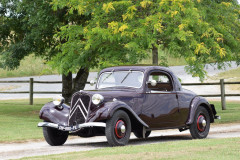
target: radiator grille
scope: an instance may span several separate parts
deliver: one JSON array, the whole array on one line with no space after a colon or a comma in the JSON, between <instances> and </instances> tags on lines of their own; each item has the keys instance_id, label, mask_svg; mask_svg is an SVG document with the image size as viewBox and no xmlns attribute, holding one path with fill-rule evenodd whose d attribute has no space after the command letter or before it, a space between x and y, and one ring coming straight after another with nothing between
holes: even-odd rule
<instances>
[{"instance_id":1,"label":"radiator grille","mask_svg":"<svg viewBox=\"0 0 240 160\"><path fill-rule=\"evenodd\" d=\"M75 125L77 124L81 124L85 122L88 116L89 107L90 101L90 97L87 95L79 93L75 93L77 94L74 94L71 102L71 106L69 118L69 126Z\"/></svg>"}]
</instances>

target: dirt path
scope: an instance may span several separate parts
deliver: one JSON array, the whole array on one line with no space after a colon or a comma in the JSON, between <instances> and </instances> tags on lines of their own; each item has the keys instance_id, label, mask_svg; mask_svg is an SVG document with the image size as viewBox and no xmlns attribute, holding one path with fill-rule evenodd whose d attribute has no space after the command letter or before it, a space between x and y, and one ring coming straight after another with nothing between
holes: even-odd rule
<instances>
[{"instance_id":1,"label":"dirt path","mask_svg":"<svg viewBox=\"0 0 240 160\"><path fill-rule=\"evenodd\" d=\"M11 159L16 159L24 157L43 155L55 154L71 152L78 151L84 151L96 149L105 147L109 147L105 137L95 137L91 138L70 138L63 146L53 147L48 145L45 141L39 142L16 143L6 144L0 144L0 160ZM144 140L137 139L132 133L129 145L138 145L154 143L159 143L168 141L183 140L192 140L188 130L180 133L178 130L163 130L161 131L153 131L148 139ZM210 132L207 138L212 139L219 138L223 138L240 137L240 124L225 124L223 125L212 125Z\"/></svg>"}]
</instances>

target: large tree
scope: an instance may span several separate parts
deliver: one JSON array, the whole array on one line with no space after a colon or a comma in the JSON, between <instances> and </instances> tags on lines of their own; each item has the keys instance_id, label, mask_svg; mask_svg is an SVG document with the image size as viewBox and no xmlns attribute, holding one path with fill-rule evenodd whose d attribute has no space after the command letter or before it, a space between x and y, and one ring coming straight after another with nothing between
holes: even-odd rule
<instances>
[{"instance_id":1,"label":"large tree","mask_svg":"<svg viewBox=\"0 0 240 160\"><path fill-rule=\"evenodd\" d=\"M11 68L19 65L19 61L25 56L31 53L47 57L50 61L50 65L58 69L60 73L63 73L63 95L68 99L75 90L83 89L89 72L89 68L123 64L132 64L137 63L152 52L155 65L160 63L156 60L160 49L172 56L184 58L188 64L187 71L202 79L205 75L204 64L212 62L218 62L219 68L223 67L223 62L231 60L240 61L240 35L239 6L235 0L159 0L150 1L146 0L136 1L126 0L118 1L76 0L2 0L0 12L1 19L0 43L1 41L1 54L3 58L2 64ZM72 81L72 72L77 72L76 81ZM73 82L79 82L74 85L74 89L71 88Z\"/></svg>"},{"instance_id":2,"label":"large tree","mask_svg":"<svg viewBox=\"0 0 240 160\"><path fill-rule=\"evenodd\" d=\"M194 76L198 76L202 81L206 73L204 69L204 64L213 62L217 63L219 68L225 67L223 62L234 60L240 62L240 24L239 17L240 13L239 6L236 0L157 0L151 1L147 0L135 1L128 0L116 1L107 0L103 1L91 0L53 0L54 8L68 8L70 14L77 10L79 15L90 15L91 19L84 27L76 24L71 24L61 28L61 32L58 34L58 38L68 39L68 44L61 44L58 46L61 51L55 59L57 66L67 61L73 57L75 63L88 60L95 65L106 65L122 63L136 63L152 51L154 64L159 64L158 59L158 51L162 50L169 55L177 57L183 57L189 65L185 69ZM71 47L71 54L68 52Z\"/></svg>"}]
</instances>

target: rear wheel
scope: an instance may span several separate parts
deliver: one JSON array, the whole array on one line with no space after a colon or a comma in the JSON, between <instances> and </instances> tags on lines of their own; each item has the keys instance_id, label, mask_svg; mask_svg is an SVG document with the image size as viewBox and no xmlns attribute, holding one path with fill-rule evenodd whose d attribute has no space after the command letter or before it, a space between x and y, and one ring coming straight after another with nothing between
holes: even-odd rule
<instances>
[{"instance_id":1,"label":"rear wheel","mask_svg":"<svg viewBox=\"0 0 240 160\"><path fill-rule=\"evenodd\" d=\"M122 146L127 144L128 143L131 131L131 124L130 119L127 113L121 110L117 110L113 115L106 123L105 134L109 144L112 146Z\"/></svg>"},{"instance_id":2,"label":"rear wheel","mask_svg":"<svg viewBox=\"0 0 240 160\"><path fill-rule=\"evenodd\" d=\"M200 105L196 111L193 123L190 126L190 131L192 138L197 139L199 139L206 138L209 132L210 126L210 117L208 111L203 107L201 106Z\"/></svg>"},{"instance_id":3,"label":"rear wheel","mask_svg":"<svg viewBox=\"0 0 240 160\"><path fill-rule=\"evenodd\" d=\"M43 128L43 133L44 137L48 144L52 146L56 146L63 145L66 141L68 137L68 132L64 131L61 131L54 128L44 127Z\"/></svg>"}]
</instances>

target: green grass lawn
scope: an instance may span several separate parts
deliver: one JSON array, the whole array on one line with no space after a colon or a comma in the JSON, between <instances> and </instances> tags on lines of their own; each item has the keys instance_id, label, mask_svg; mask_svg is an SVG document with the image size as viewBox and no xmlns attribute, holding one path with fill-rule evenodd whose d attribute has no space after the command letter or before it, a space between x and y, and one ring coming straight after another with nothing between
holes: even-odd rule
<instances>
[{"instance_id":1,"label":"green grass lawn","mask_svg":"<svg viewBox=\"0 0 240 160\"><path fill-rule=\"evenodd\" d=\"M57 74L57 71L53 70L48 66L46 65L44 60L42 58L33 56L34 55L32 55L25 57L21 62L19 68L18 68L14 70L7 70L0 68L0 78L13 77L18 77L31 76L46 75ZM1 60L1 56L0 58Z\"/></svg>"},{"instance_id":2,"label":"green grass lawn","mask_svg":"<svg viewBox=\"0 0 240 160\"><path fill-rule=\"evenodd\" d=\"M221 120L215 120L216 125L217 124L228 123L235 123L240 122L240 102L238 101L234 101L236 102L232 101L226 102L226 106L227 110L222 110L221 106L221 102L217 101L213 101L209 103L214 104L217 112L218 113L216 114L221 116Z\"/></svg>"},{"instance_id":3,"label":"green grass lawn","mask_svg":"<svg viewBox=\"0 0 240 160\"><path fill-rule=\"evenodd\" d=\"M239 68L228 70L230 71L220 72L219 74L209 77L208 76L208 80L213 81L218 81L218 83L220 79L224 79L225 82L240 82L240 67L237 67ZM237 84L233 85L225 85L227 92L231 93L235 92L233 93L238 93L239 95L240 88L240 84Z\"/></svg>"},{"instance_id":4,"label":"green grass lawn","mask_svg":"<svg viewBox=\"0 0 240 160\"><path fill-rule=\"evenodd\" d=\"M60 159L69 160L69 159L73 160L77 160L90 159L95 160L99 159L104 160L115 159L113 160L122 159L122 160L127 159L129 160L132 159L177 159L183 160L190 159L215 159L217 160L222 159L227 160L239 159L240 155L240 138L230 138L226 139L212 139L190 140L185 140L165 142L154 144L142 145L134 146L114 147L110 147L89 151L79 152L75 152L62 154L43 156L33 157L27 158L23 158L24 160L28 159L45 160L53 160Z\"/></svg>"},{"instance_id":5,"label":"green grass lawn","mask_svg":"<svg viewBox=\"0 0 240 160\"><path fill-rule=\"evenodd\" d=\"M0 142L14 142L30 140L37 139L43 139L42 129L37 127L37 123L41 121L38 116L40 110L43 105L52 99L34 99L34 105L28 105L28 100L5 100L0 101ZM227 110L223 111L221 109L220 102L212 102L216 107L218 114L223 118L220 120L216 120L216 124L223 123L233 123L240 122L240 102L227 102Z\"/></svg>"},{"instance_id":6,"label":"green grass lawn","mask_svg":"<svg viewBox=\"0 0 240 160\"><path fill-rule=\"evenodd\" d=\"M41 129L37 127L37 122L41 121L38 116L40 110L44 103L46 103L51 100L47 99L35 99L34 101L35 105L28 105L28 100L1 100L0 103L0 142L22 141L34 139L41 139L43 138L42 131Z\"/></svg>"}]
</instances>

